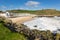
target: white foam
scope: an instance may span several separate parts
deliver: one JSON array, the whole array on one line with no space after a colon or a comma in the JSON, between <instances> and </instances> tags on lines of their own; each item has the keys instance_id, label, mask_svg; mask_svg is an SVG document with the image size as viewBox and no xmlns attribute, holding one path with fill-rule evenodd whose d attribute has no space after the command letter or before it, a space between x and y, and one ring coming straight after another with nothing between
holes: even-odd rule
<instances>
[{"instance_id":1,"label":"white foam","mask_svg":"<svg viewBox=\"0 0 60 40\"><path fill-rule=\"evenodd\" d=\"M56 31L58 27L59 29L60 27L60 20L59 20L55 18L51 18L43 17L39 17L41 18L36 18L33 20L25 22L25 23L23 24L28 26L28 28L33 29L41 30L45 30ZM37 25L37 27L35 27L33 26Z\"/></svg>"}]
</instances>

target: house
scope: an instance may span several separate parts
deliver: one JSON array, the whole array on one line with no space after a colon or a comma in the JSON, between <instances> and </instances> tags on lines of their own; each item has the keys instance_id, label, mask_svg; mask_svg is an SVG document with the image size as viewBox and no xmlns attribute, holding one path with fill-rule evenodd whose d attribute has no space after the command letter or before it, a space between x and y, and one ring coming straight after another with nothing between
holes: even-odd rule
<instances>
[{"instance_id":1,"label":"house","mask_svg":"<svg viewBox=\"0 0 60 40\"><path fill-rule=\"evenodd\" d=\"M5 13L0 13L0 17L10 17L10 14L7 12L3 12Z\"/></svg>"}]
</instances>

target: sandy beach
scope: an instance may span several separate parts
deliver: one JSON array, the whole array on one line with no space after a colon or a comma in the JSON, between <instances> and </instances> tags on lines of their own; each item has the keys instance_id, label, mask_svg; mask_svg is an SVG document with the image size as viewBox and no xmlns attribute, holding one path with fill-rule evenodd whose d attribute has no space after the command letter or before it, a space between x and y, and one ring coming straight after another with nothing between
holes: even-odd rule
<instances>
[{"instance_id":1,"label":"sandy beach","mask_svg":"<svg viewBox=\"0 0 60 40\"><path fill-rule=\"evenodd\" d=\"M34 19L35 16L27 16L23 17L19 17L13 18L8 18L14 23L21 23Z\"/></svg>"}]
</instances>

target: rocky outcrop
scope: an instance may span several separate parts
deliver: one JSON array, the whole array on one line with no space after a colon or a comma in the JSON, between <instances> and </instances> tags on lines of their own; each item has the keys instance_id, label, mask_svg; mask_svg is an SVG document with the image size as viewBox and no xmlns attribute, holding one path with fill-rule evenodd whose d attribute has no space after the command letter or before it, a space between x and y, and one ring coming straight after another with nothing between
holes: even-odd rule
<instances>
[{"instance_id":1,"label":"rocky outcrop","mask_svg":"<svg viewBox=\"0 0 60 40\"><path fill-rule=\"evenodd\" d=\"M60 40L60 34L54 34L49 31L50 30L45 31L41 31L34 29L36 30L31 30L28 28L27 27L27 26L23 24L18 24L14 23L13 24L11 20L4 19L4 25L8 28L13 32L17 32L21 34L24 34L27 38L27 40L58 40L56 39Z\"/></svg>"}]
</instances>

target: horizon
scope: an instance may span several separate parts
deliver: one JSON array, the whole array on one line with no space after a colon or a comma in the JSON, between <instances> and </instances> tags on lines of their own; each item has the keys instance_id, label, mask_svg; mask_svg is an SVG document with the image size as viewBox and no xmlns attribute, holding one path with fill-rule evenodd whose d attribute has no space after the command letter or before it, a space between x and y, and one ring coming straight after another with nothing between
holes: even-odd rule
<instances>
[{"instance_id":1,"label":"horizon","mask_svg":"<svg viewBox=\"0 0 60 40\"><path fill-rule=\"evenodd\" d=\"M19 9L24 10L36 10L49 9L53 9L60 10L60 0L0 0L0 10L4 11L9 10L15 10Z\"/></svg>"},{"instance_id":2,"label":"horizon","mask_svg":"<svg viewBox=\"0 0 60 40\"><path fill-rule=\"evenodd\" d=\"M32 11L38 11L38 9L36 10L32 10L22 9L10 9L13 10L21 10ZM53 10L60 11L60 10L54 9L39 9L40 10ZM0 11L4 12L9 11L11 10L0 10Z\"/></svg>"},{"instance_id":3,"label":"horizon","mask_svg":"<svg viewBox=\"0 0 60 40\"><path fill-rule=\"evenodd\" d=\"M0 10L0 11L5 12L16 10L20 10L24 11L22 10L30 11L34 11L45 10L53 10L60 11L60 10L54 9L42 9L36 10L32 10L20 9L12 9L10 10Z\"/></svg>"}]
</instances>

